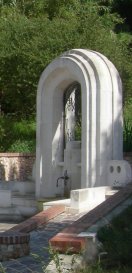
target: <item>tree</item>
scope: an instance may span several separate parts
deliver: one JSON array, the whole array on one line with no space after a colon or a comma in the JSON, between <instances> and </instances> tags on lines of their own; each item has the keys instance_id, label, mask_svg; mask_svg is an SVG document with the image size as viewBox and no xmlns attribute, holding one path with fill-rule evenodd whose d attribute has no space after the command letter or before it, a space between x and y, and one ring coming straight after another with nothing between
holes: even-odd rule
<instances>
[{"instance_id":1,"label":"tree","mask_svg":"<svg viewBox=\"0 0 132 273\"><path fill-rule=\"evenodd\" d=\"M71 48L89 48L93 50L99 51L105 55L115 64L123 79L126 97L131 93L131 65L129 61L130 55L128 48L130 41L130 37L120 33L116 35L115 30L116 27L121 21L119 17L109 11L104 9L102 14L100 15L102 7L98 5L96 1L85 1L77 0L61 1L54 0L54 6L52 0L40 1L26 1L8 1L1 7L0 26L1 37L0 42L0 75L1 79L0 84L1 104L2 110L5 114L12 113L18 116L28 116L35 114L36 96L37 84L41 73L50 61Z\"/></svg>"}]
</instances>

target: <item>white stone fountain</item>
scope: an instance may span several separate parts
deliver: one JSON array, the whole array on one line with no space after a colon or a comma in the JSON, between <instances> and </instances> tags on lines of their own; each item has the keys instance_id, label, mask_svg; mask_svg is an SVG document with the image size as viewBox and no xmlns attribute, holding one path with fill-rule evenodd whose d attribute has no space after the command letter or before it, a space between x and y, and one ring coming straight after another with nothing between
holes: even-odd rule
<instances>
[{"instance_id":1,"label":"white stone fountain","mask_svg":"<svg viewBox=\"0 0 132 273\"><path fill-rule=\"evenodd\" d=\"M37 136L36 159L36 166L33 170L34 183L30 181L17 183L15 181L8 183L0 183L0 220L3 216L13 219L31 216L37 212L36 200L51 198L53 199L70 197L65 202L71 211L76 211L89 210L96 206L105 200L106 192L113 187L120 187L124 186L132 180L131 168L127 161L123 161L123 132L122 109L122 86L120 77L118 72L112 63L106 57L99 53L94 51L81 49L75 49L66 52L49 64L42 74L39 82L37 96ZM76 106L78 100L80 100L81 118L81 136L78 141L75 137L75 126L77 113ZM46 204L49 206L56 202L65 203L61 200Z\"/></svg>"},{"instance_id":2,"label":"white stone fountain","mask_svg":"<svg viewBox=\"0 0 132 273\"><path fill-rule=\"evenodd\" d=\"M99 53L94 51L81 49L73 49L65 53L50 63L41 75L38 87L37 98L37 138L36 161L36 198L40 198L55 197L69 191L71 195L71 207L76 208L82 208L88 206L88 202L94 206L103 201L105 197L105 193L108 188L115 186L123 186L131 180L131 168L127 161L123 161L123 132L122 109L122 86L120 77L118 72L114 66L106 57ZM81 114L82 118L81 127L81 141L74 140L75 114L74 106L71 111L67 106L68 101L72 102L75 96L74 89L76 85L79 85L81 90ZM65 101L66 93L73 85L73 92L69 92L69 98Z\"/></svg>"}]
</instances>

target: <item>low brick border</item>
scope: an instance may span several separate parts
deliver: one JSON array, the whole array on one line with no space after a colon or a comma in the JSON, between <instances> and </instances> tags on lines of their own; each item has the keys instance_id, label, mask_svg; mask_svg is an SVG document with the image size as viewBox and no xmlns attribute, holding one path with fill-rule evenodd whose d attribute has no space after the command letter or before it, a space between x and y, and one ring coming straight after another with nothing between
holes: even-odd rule
<instances>
[{"instance_id":1,"label":"low brick border","mask_svg":"<svg viewBox=\"0 0 132 273\"><path fill-rule=\"evenodd\" d=\"M15 259L24 256L29 255L30 251L30 244L29 246L30 240L30 236L29 232L36 229L40 226L42 225L46 225L48 221L65 211L65 206L63 205L56 205L54 206L49 208L45 211L43 211L37 214L17 225L13 227L7 231L0 234L0 261L4 261L12 259Z\"/></svg>"},{"instance_id":2,"label":"low brick border","mask_svg":"<svg viewBox=\"0 0 132 273\"><path fill-rule=\"evenodd\" d=\"M4 232L0 234L0 261L6 261L11 259L15 259L26 255L29 255L30 251L30 245L29 247L30 238L30 234L26 233L15 232L7 231L9 232Z\"/></svg>"},{"instance_id":3,"label":"low brick border","mask_svg":"<svg viewBox=\"0 0 132 273\"><path fill-rule=\"evenodd\" d=\"M58 253L63 253L70 254L72 253L77 254L82 252L86 247L86 240L85 238L74 235L70 236L58 233L57 236L53 237L49 242L50 247L51 246L53 250L60 252Z\"/></svg>"},{"instance_id":4,"label":"low brick border","mask_svg":"<svg viewBox=\"0 0 132 273\"><path fill-rule=\"evenodd\" d=\"M55 205L33 216L19 224L15 226L8 230L10 231L27 232L31 232L31 231L36 229L40 226L42 225L46 225L48 221L60 214L64 212L65 210L65 205Z\"/></svg>"},{"instance_id":5,"label":"low brick border","mask_svg":"<svg viewBox=\"0 0 132 273\"><path fill-rule=\"evenodd\" d=\"M3 244L15 244L28 243L30 238L30 234L26 233L14 232L3 232L5 233L1 233L0 236L0 245Z\"/></svg>"},{"instance_id":6,"label":"low brick border","mask_svg":"<svg viewBox=\"0 0 132 273\"><path fill-rule=\"evenodd\" d=\"M132 183L131 183L126 186L117 192L117 193L110 197L98 206L80 218L64 229L59 233L57 235L50 239L49 243L51 247L64 254L67 249L70 253L80 253L85 247L86 241L84 237L79 237L78 234L85 231L87 229L98 221L104 217L122 202L124 201L132 195ZM76 248L76 252L75 251Z\"/></svg>"}]
</instances>

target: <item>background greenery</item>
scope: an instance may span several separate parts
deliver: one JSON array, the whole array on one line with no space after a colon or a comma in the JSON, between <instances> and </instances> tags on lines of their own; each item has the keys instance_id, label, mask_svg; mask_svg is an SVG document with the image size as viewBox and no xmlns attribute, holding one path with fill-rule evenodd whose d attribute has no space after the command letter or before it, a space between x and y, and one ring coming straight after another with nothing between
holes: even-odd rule
<instances>
[{"instance_id":1,"label":"background greenery","mask_svg":"<svg viewBox=\"0 0 132 273\"><path fill-rule=\"evenodd\" d=\"M0 0L0 31L1 35L0 42L0 134L0 148L1 152L10 151L35 151L35 124L36 102L36 95L37 85L40 75L44 69L55 57L72 48L86 48L98 51L107 56L115 65L119 71L123 82L123 93L125 118L124 135L124 150L130 151L132 146L131 136L132 128L131 114L132 104L132 93L131 89L132 83L132 35L131 37L132 25L131 18L132 0L37 0L30 1L28 0Z\"/></svg>"}]
</instances>

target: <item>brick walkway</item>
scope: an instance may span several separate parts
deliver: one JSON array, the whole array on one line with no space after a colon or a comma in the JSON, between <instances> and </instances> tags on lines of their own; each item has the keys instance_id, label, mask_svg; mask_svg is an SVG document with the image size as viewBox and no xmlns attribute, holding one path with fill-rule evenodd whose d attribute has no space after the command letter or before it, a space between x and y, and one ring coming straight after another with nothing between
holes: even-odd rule
<instances>
[{"instance_id":1,"label":"brick walkway","mask_svg":"<svg viewBox=\"0 0 132 273\"><path fill-rule=\"evenodd\" d=\"M29 233L31 237L30 242L30 247L31 251L29 256L26 256L13 261L2 262L2 266L6 269L6 273L37 273L44 272L41 267L43 266L47 267L51 259L51 257L49 253L49 240L59 232L66 227L70 225L73 221L78 219L84 215L84 213L77 214L73 216L74 215L62 213L49 221L46 225L39 225L39 227L35 230ZM40 260L33 257L33 255L35 256L39 255L39 259L41 256L41 263ZM54 264L53 267L54 269Z\"/></svg>"},{"instance_id":2,"label":"brick walkway","mask_svg":"<svg viewBox=\"0 0 132 273\"><path fill-rule=\"evenodd\" d=\"M57 207L50 210L49 216L47 211L39 214L30 219L25 222L27 224L21 224L11 229L18 230L19 226L24 232L26 227L27 231L36 228L36 230L30 232L31 239L30 242L30 246L31 252L29 256L23 257L12 261L2 262L2 264L6 269L6 273L38 273L45 272L42 268L42 263L44 267L49 264L51 257L49 253L49 240L51 245L57 249L64 251L70 246L76 253L79 249L84 246L84 239L78 237L78 234L83 231L110 212L122 202L132 195L132 183L131 183L97 207L88 213L82 213L74 215L68 214L61 212L65 209L62 207L59 208L60 215L56 216L57 214ZM32 254L41 257L41 261L34 258ZM47 219L50 222L46 223Z\"/></svg>"}]
</instances>

